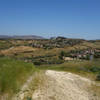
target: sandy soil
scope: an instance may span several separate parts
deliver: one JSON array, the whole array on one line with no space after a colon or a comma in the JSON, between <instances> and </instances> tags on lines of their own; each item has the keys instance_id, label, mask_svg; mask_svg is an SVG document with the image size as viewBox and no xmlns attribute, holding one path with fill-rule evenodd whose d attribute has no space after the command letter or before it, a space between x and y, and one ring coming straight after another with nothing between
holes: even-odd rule
<instances>
[{"instance_id":1,"label":"sandy soil","mask_svg":"<svg viewBox=\"0 0 100 100\"><path fill-rule=\"evenodd\" d=\"M45 83L41 88L41 84L40 87L36 90L34 92L33 94L32 92L31 99L28 100L100 100L99 98L95 96L93 92L89 90L89 87L91 87L92 81L86 78L82 77L78 75L67 72L62 72L47 70L45 73L46 77L44 81L45 81ZM24 92L27 87L28 90L28 85L32 79L33 78L30 78L27 83L26 83L24 87L23 85L22 91L18 94L16 98L12 100L27 100L25 99L24 98L26 92Z\"/></svg>"},{"instance_id":2,"label":"sandy soil","mask_svg":"<svg viewBox=\"0 0 100 100\"><path fill-rule=\"evenodd\" d=\"M48 77L47 81L45 86L35 91L35 92L32 97L32 100L99 100L99 98L98 98L94 96L93 97L92 91L90 94L88 90L89 86L91 86L91 81L88 79L78 76L80 75L71 74L73 73L60 72L48 70L47 72L46 70L46 74Z\"/></svg>"}]
</instances>

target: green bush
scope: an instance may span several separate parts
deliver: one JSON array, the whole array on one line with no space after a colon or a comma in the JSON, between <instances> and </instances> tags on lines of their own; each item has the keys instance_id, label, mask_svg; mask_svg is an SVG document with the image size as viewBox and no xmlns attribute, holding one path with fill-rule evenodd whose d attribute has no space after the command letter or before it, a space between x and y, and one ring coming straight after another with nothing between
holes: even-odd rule
<instances>
[{"instance_id":1,"label":"green bush","mask_svg":"<svg viewBox=\"0 0 100 100\"><path fill-rule=\"evenodd\" d=\"M100 58L100 53L95 53L94 57L96 58Z\"/></svg>"},{"instance_id":2,"label":"green bush","mask_svg":"<svg viewBox=\"0 0 100 100\"><path fill-rule=\"evenodd\" d=\"M90 70L92 72L100 72L100 68L98 67L91 67Z\"/></svg>"},{"instance_id":3,"label":"green bush","mask_svg":"<svg viewBox=\"0 0 100 100\"><path fill-rule=\"evenodd\" d=\"M62 60L65 55L65 52L63 51L61 51L59 55L59 59L61 59Z\"/></svg>"},{"instance_id":4,"label":"green bush","mask_svg":"<svg viewBox=\"0 0 100 100\"><path fill-rule=\"evenodd\" d=\"M39 61L36 61L35 60L34 65L40 65L43 64Z\"/></svg>"},{"instance_id":5,"label":"green bush","mask_svg":"<svg viewBox=\"0 0 100 100\"><path fill-rule=\"evenodd\" d=\"M96 78L97 81L100 81L100 73L99 73Z\"/></svg>"},{"instance_id":6,"label":"green bush","mask_svg":"<svg viewBox=\"0 0 100 100\"><path fill-rule=\"evenodd\" d=\"M27 100L32 100L32 98L31 97L27 97Z\"/></svg>"}]
</instances>

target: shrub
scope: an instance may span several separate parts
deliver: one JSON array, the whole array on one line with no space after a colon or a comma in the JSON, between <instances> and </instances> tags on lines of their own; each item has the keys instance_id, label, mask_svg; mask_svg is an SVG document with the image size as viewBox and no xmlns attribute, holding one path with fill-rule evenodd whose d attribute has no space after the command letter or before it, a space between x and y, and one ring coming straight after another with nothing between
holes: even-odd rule
<instances>
[{"instance_id":1,"label":"shrub","mask_svg":"<svg viewBox=\"0 0 100 100\"><path fill-rule=\"evenodd\" d=\"M27 100L32 100L32 98L31 97L27 97Z\"/></svg>"},{"instance_id":2,"label":"shrub","mask_svg":"<svg viewBox=\"0 0 100 100\"><path fill-rule=\"evenodd\" d=\"M34 65L41 65L41 62L40 61L36 61L35 60Z\"/></svg>"},{"instance_id":3,"label":"shrub","mask_svg":"<svg viewBox=\"0 0 100 100\"><path fill-rule=\"evenodd\" d=\"M97 81L100 81L100 73L99 73L96 78Z\"/></svg>"},{"instance_id":4,"label":"shrub","mask_svg":"<svg viewBox=\"0 0 100 100\"><path fill-rule=\"evenodd\" d=\"M63 51L61 51L59 56L59 60L60 58L62 60L65 55L65 52Z\"/></svg>"},{"instance_id":5,"label":"shrub","mask_svg":"<svg viewBox=\"0 0 100 100\"><path fill-rule=\"evenodd\" d=\"M92 72L100 72L100 68L98 67L91 67L90 70Z\"/></svg>"},{"instance_id":6,"label":"shrub","mask_svg":"<svg viewBox=\"0 0 100 100\"><path fill-rule=\"evenodd\" d=\"M100 53L95 53L94 57L96 58L100 58Z\"/></svg>"}]
</instances>

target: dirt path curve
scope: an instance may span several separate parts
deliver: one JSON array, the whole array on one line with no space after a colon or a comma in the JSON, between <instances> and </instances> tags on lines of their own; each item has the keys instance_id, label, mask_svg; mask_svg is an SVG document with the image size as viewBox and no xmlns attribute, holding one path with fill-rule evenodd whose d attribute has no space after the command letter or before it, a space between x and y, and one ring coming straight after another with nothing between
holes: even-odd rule
<instances>
[{"instance_id":1,"label":"dirt path curve","mask_svg":"<svg viewBox=\"0 0 100 100\"><path fill-rule=\"evenodd\" d=\"M32 96L32 100L99 100L99 98L98 98L94 96L93 96L92 92L90 92L92 93L88 92L88 87L91 86L91 81L88 79L82 77L78 75L66 72L62 72L47 70L45 74L49 77L46 80L46 82L44 86L39 88L40 89L36 90Z\"/></svg>"},{"instance_id":2,"label":"dirt path curve","mask_svg":"<svg viewBox=\"0 0 100 100\"><path fill-rule=\"evenodd\" d=\"M14 97L12 100L100 100L100 98L97 98L92 91L90 91L91 84L93 83L92 81L88 79L72 73L68 72L61 72L49 70L48 69L45 73L44 71L43 77L41 73L40 76L36 79L42 79L42 80L44 84L39 84L38 88L33 92L29 85L32 81L34 79L34 75L30 77L22 88L20 92L15 96ZM34 80L33 83L31 84L34 88ZM38 72L36 76L38 76L39 73ZM31 98L25 98L29 96Z\"/></svg>"}]
</instances>

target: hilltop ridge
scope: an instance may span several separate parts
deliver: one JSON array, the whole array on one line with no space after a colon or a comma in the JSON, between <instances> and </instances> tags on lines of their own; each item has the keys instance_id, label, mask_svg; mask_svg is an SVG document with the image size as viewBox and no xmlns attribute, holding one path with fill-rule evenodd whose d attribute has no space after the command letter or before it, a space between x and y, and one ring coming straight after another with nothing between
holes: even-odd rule
<instances>
[{"instance_id":1,"label":"hilltop ridge","mask_svg":"<svg viewBox=\"0 0 100 100\"><path fill-rule=\"evenodd\" d=\"M43 37L35 35L15 35L11 36L7 35L0 35L0 39L45 39Z\"/></svg>"}]
</instances>

